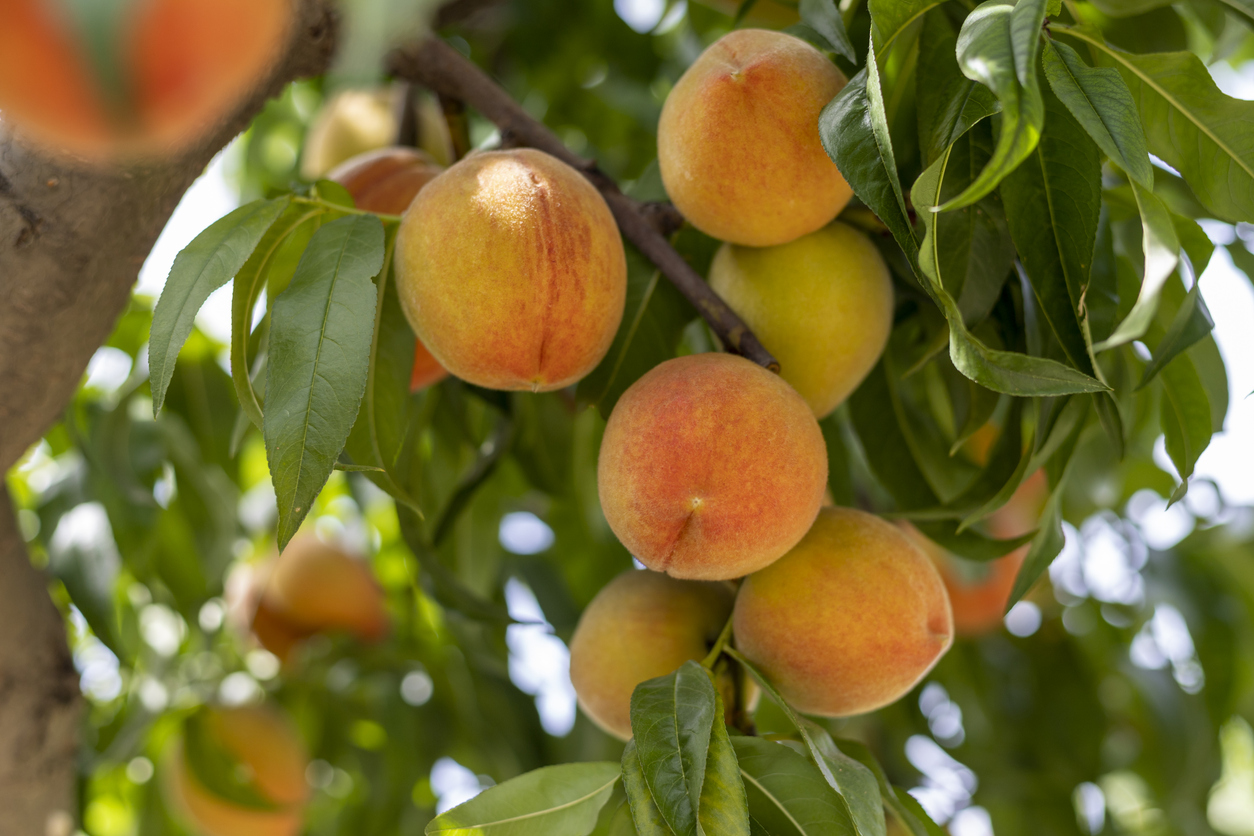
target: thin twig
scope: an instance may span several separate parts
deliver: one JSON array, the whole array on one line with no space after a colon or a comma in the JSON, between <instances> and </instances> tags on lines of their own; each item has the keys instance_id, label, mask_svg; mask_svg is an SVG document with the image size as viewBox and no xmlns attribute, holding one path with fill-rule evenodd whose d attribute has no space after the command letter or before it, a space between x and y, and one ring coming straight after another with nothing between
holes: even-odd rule
<instances>
[{"instance_id":1,"label":"thin twig","mask_svg":"<svg viewBox=\"0 0 1254 836\"><path fill-rule=\"evenodd\" d=\"M579 170L602 192L625 238L651 260L668 279L693 305L728 349L768 369L779 371L779 364L736 313L728 306L672 247L638 202L626 196L595 164L576 155L546 126L534 119L497 84L471 61L437 38L429 38L393 53L390 64L391 72L400 78L421 83L436 92L442 100L451 99L465 102L518 141L549 154Z\"/></svg>"}]
</instances>

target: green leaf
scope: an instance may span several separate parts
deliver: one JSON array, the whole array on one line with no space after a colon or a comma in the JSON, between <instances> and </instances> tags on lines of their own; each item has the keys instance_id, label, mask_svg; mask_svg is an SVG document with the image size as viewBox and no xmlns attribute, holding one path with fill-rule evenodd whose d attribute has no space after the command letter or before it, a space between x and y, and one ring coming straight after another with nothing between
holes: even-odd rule
<instances>
[{"instance_id":1,"label":"green leaf","mask_svg":"<svg viewBox=\"0 0 1254 836\"><path fill-rule=\"evenodd\" d=\"M282 549L298 528L330 474L352 428L366 386L377 292L371 278L378 274L384 259L383 226L376 216L354 215L328 224L315 233L287 289L276 299L272 315L263 434L279 509L278 544Z\"/></svg>"},{"instance_id":2,"label":"green leaf","mask_svg":"<svg viewBox=\"0 0 1254 836\"><path fill-rule=\"evenodd\" d=\"M892 496L900 508L908 509L929 508L939 504L939 500L925 477L909 447L907 439L898 421L888 419L895 415L894 397L885 363L881 360L849 398L850 416L869 466L876 479Z\"/></svg>"},{"instance_id":3,"label":"green leaf","mask_svg":"<svg viewBox=\"0 0 1254 836\"><path fill-rule=\"evenodd\" d=\"M290 198L252 202L231 212L208 227L177 255L154 312L148 352L154 416L161 410L180 349L192 330L196 314L209 295L235 276L245 264L267 231L289 206Z\"/></svg>"},{"instance_id":4,"label":"green leaf","mask_svg":"<svg viewBox=\"0 0 1254 836\"><path fill-rule=\"evenodd\" d=\"M611 762L572 763L543 767L508 780L484 791L470 800L438 816L427 825L424 834L450 836L586 836L595 826L599 812L609 798L621 774L621 765Z\"/></svg>"},{"instance_id":5,"label":"green leaf","mask_svg":"<svg viewBox=\"0 0 1254 836\"><path fill-rule=\"evenodd\" d=\"M674 836L657 806L647 784L637 751L636 742L633 738L627 742L622 759L622 773L632 818L637 836Z\"/></svg>"},{"instance_id":6,"label":"green leaf","mask_svg":"<svg viewBox=\"0 0 1254 836\"><path fill-rule=\"evenodd\" d=\"M948 832L935 823L915 798L905 790L899 787L893 787L893 793L896 803L892 805L894 810L913 836L948 836Z\"/></svg>"},{"instance_id":7,"label":"green leaf","mask_svg":"<svg viewBox=\"0 0 1254 836\"><path fill-rule=\"evenodd\" d=\"M253 369L249 359L249 344L253 312L269 271L282 247L295 237L303 237L302 248L320 221L322 210L309 210L306 206L294 204L268 229L243 267L237 272L232 290L232 331L230 351L232 379L241 409L251 422L260 429L263 423L262 407L253 385ZM297 236L297 230L307 231L308 235Z\"/></svg>"},{"instance_id":8,"label":"green leaf","mask_svg":"<svg viewBox=\"0 0 1254 836\"><path fill-rule=\"evenodd\" d=\"M1104 351L1140 338L1144 335L1154 320L1161 291L1179 262L1180 243L1170 214L1160 199L1151 192L1143 189L1134 183L1132 188L1142 221L1142 246L1144 254L1144 275L1137 299L1131 310L1109 338L1093 346L1095 351Z\"/></svg>"},{"instance_id":9,"label":"green leaf","mask_svg":"<svg viewBox=\"0 0 1254 836\"><path fill-rule=\"evenodd\" d=\"M1111 68L1094 68L1087 65L1075 50L1061 41L1046 41L1043 59L1045 74L1054 93L1111 161L1127 172L1130 178L1146 189L1153 189L1154 173L1148 154L1145 134L1131 94L1119 73Z\"/></svg>"},{"instance_id":10,"label":"green leaf","mask_svg":"<svg viewBox=\"0 0 1254 836\"><path fill-rule=\"evenodd\" d=\"M1121 51L1086 29L1066 28L1065 32L1094 46L1103 62L1118 69L1136 101L1150 151L1181 173L1199 200L1221 220L1254 222L1254 133L1249 127L1254 121L1254 103L1223 95L1200 59L1188 51L1137 55Z\"/></svg>"},{"instance_id":11,"label":"green leaf","mask_svg":"<svg viewBox=\"0 0 1254 836\"><path fill-rule=\"evenodd\" d=\"M875 773L861 762L843 752L825 729L817 724L803 718L803 723L825 761L839 788L840 793L848 805L855 831L860 836L885 836L886 828L883 800Z\"/></svg>"},{"instance_id":12,"label":"green leaf","mask_svg":"<svg viewBox=\"0 0 1254 836\"><path fill-rule=\"evenodd\" d=\"M1171 497L1172 504L1183 497L1197 461L1210 442L1212 431L1210 404L1195 367L1187 355L1180 355L1163 367L1159 376L1164 387L1161 408L1161 423L1165 438L1167 452L1176 468L1181 482Z\"/></svg>"},{"instance_id":13,"label":"green leaf","mask_svg":"<svg viewBox=\"0 0 1254 836\"><path fill-rule=\"evenodd\" d=\"M649 680L637 686L631 700L632 729L641 769L650 792L664 819L676 836L695 836L698 832L698 812L716 708L716 692L707 672L696 662L689 661L671 674Z\"/></svg>"},{"instance_id":14,"label":"green leaf","mask_svg":"<svg viewBox=\"0 0 1254 836\"><path fill-rule=\"evenodd\" d=\"M916 260L918 246L905 204L889 134L874 47L873 39L867 57L867 64L821 112L819 122L820 135L825 149L855 193L888 227L912 264Z\"/></svg>"},{"instance_id":15,"label":"green leaf","mask_svg":"<svg viewBox=\"0 0 1254 836\"><path fill-rule=\"evenodd\" d=\"M423 538L421 520L414 510L398 503L396 507L400 533L406 545L422 567L424 584L432 598L446 608L460 613L470 619L492 623L513 623L512 619L505 607L482 597L467 587L450 568L440 561Z\"/></svg>"},{"instance_id":16,"label":"green leaf","mask_svg":"<svg viewBox=\"0 0 1254 836\"><path fill-rule=\"evenodd\" d=\"M852 836L856 832L846 807L811 761L786 746L759 738L737 736L732 741L744 780L751 816L772 836Z\"/></svg>"},{"instance_id":17,"label":"green leaf","mask_svg":"<svg viewBox=\"0 0 1254 836\"><path fill-rule=\"evenodd\" d=\"M1019 167L1006 178L1001 191L1010 231L1041 311L1072 366L1093 377L1094 369L1088 339L1080 320L1094 256L1102 197L1101 182L1101 157L1098 147L1058 99L1047 89L1042 96L1048 118L1036 148Z\"/></svg>"},{"instance_id":18,"label":"green leaf","mask_svg":"<svg viewBox=\"0 0 1254 836\"><path fill-rule=\"evenodd\" d=\"M1036 532L1031 532L1017 537L1001 539L991 538L969 528L958 533L955 522L948 520L911 519L915 526L926 536L949 551L968 560L980 562L995 560L1012 552L1034 538ZM907 513L904 517L911 518Z\"/></svg>"},{"instance_id":19,"label":"green leaf","mask_svg":"<svg viewBox=\"0 0 1254 836\"><path fill-rule=\"evenodd\" d=\"M1097 379L1050 359L990 348L969 333L957 304L945 289L940 271L941 262L935 232L935 215L931 210L939 201L951 151L947 152L920 175L911 192L913 202L925 226L925 235L919 258L919 267L926 281L926 286L950 324L950 355L955 368L970 379L992 390L1006 394L1040 396L1102 391L1108 388Z\"/></svg>"},{"instance_id":20,"label":"green leaf","mask_svg":"<svg viewBox=\"0 0 1254 836\"><path fill-rule=\"evenodd\" d=\"M878 57L883 57L896 39L908 26L931 9L941 4L941 0L868 0L868 7L875 29L875 39L879 46Z\"/></svg>"},{"instance_id":21,"label":"green leaf","mask_svg":"<svg viewBox=\"0 0 1254 836\"><path fill-rule=\"evenodd\" d=\"M1145 369L1141 379L1137 386L1138 390L1145 386L1169 363L1179 354L1202 339L1213 330L1214 322L1200 294L1200 285L1195 281L1163 338L1154 349L1152 360Z\"/></svg>"},{"instance_id":22,"label":"green leaf","mask_svg":"<svg viewBox=\"0 0 1254 836\"><path fill-rule=\"evenodd\" d=\"M1001 104L989 88L964 76L956 62L957 31L945 14L934 14L925 18L919 41L919 56L916 77L919 142L924 165L930 165L961 136L983 119L998 112Z\"/></svg>"},{"instance_id":23,"label":"green leaf","mask_svg":"<svg viewBox=\"0 0 1254 836\"><path fill-rule=\"evenodd\" d=\"M982 83L994 93L1001 105L1001 131L991 159L976 179L959 195L932 210L943 212L971 205L990 192L1025 159L1036 145L1046 117L1036 72L1036 64L1046 0L1022 0L1012 7L1002 4L1001 0L989 0L970 14L964 22L958 38L957 51L959 67L967 78Z\"/></svg>"},{"instance_id":24,"label":"green leaf","mask_svg":"<svg viewBox=\"0 0 1254 836\"><path fill-rule=\"evenodd\" d=\"M751 836L746 794L735 752L724 719L724 705L716 689L716 706L713 720L705 775L700 797L698 816L701 831L707 836Z\"/></svg>"},{"instance_id":25,"label":"green leaf","mask_svg":"<svg viewBox=\"0 0 1254 836\"><path fill-rule=\"evenodd\" d=\"M607 420L621 394L647 372L660 363L675 356L685 328L696 316L696 311L669 281L665 280L652 264L645 261L634 248L628 247L628 281L625 314L610 349L597 367L578 383L577 396L581 402L593 405Z\"/></svg>"},{"instance_id":26,"label":"green leaf","mask_svg":"<svg viewBox=\"0 0 1254 836\"><path fill-rule=\"evenodd\" d=\"M834 0L800 0L798 8L802 21L816 31L830 44L834 51L840 54L852 62L857 62L857 55L849 38L840 12Z\"/></svg>"}]
</instances>

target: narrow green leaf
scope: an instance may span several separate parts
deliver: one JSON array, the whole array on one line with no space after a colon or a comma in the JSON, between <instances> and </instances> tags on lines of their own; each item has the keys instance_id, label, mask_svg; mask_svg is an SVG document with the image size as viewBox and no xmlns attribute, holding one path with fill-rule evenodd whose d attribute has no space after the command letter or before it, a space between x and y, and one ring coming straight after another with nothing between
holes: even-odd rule
<instances>
[{"instance_id":1,"label":"narrow green leaf","mask_svg":"<svg viewBox=\"0 0 1254 836\"><path fill-rule=\"evenodd\" d=\"M1081 318L1095 250L1102 196L1101 181L1101 155L1098 147L1058 98L1047 89L1041 92L1048 117L1039 141L1027 159L1005 179L1001 192L1010 231L1041 311L1071 365L1090 376L1095 376L1091 350Z\"/></svg>"},{"instance_id":2,"label":"narrow green leaf","mask_svg":"<svg viewBox=\"0 0 1254 836\"><path fill-rule=\"evenodd\" d=\"M746 794L735 752L724 719L724 705L716 690L716 706L712 726L705 776L701 792L698 816L701 831L707 836L751 836Z\"/></svg>"},{"instance_id":3,"label":"narrow green leaf","mask_svg":"<svg viewBox=\"0 0 1254 836\"><path fill-rule=\"evenodd\" d=\"M149 363L154 415L160 411L172 376L179 351L192 330L196 314L209 295L235 276L245 264L267 231L289 206L290 198L252 202L231 212L208 227L177 255L154 312L149 347Z\"/></svg>"},{"instance_id":4,"label":"narrow green leaf","mask_svg":"<svg viewBox=\"0 0 1254 836\"><path fill-rule=\"evenodd\" d=\"M484 791L470 800L438 816L427 825L424 834L450 836L586 836L595 826L599 812L609 798L622 772L620 765L612 762L572 763L543 767L508 780Z\"/></svg>"},{"instance_id":5,"label":"narrow green leaf","mask_svg":"<svg viewBox=\"0 0 1254 836\"><path fill-rule=\"evenodd\" d=\"M352 428L366 384L377 294L371 278L378 274L384 259L383 227L377 216L355 215L329 223L314 234L289 286L276 300L272 314L263 433L279 509L278 542L281 549L295 533L330 474Z\"/></svg>"},{"instance_id":6,"label":"narrow green leaf","mask_svg":"<svg viewBox=\"0 0 1254 836\"><path fill-rule=\"evenodd\" d=\"M961 312L943 285L935 229L935 216L931 209L939 201L947 164L951 154L947 152L919 176L912 189L912 200L924 223L926 231L919 258L919 266L929 291L950 324L950 355L956 369L970 379L994 391L1014 395L1046 396L1107 390L1105 384L1068 366L1046 358L992 349L973 336L965 326Z\"/></svg>"},{"instance_id":7,"label":"narrow green leaf","mask_svg":"<svg viewBox=\"0 0 1254 836\"><path fill-rule=\"evenodd\" d=\"M819 122L820 135L825 149L855 193L888 227L912 264L917 258L918 245L908 215L893 153L872 39L866 65L821 112Z\"/></svg>"},{"instance_id":8,"label":"narrow green leaf","mask_svg":"<svg viewBox=\"0 0 1254 836\"><path fill-rule=\"evenodd\" d=\"M1209 444L1212 436L1211 410L1207 395L1193 364L1187 355L1181 354L1162 368L1159 375L1163 388L1161 411L1161 423L1165 438L1167 452L1176 468L1181 481L1171 498L1172 504L1184 496L1198 459Z\"/></svg>"},{"instance_id":9,"label":"narrow green leaf","mask_svg":"<svg viewBox=\"0 0 1254 836\"><path fill-rule=\"evenodd\" d=\"M1249 127L1254 121L1254 102L1239 100L1223 94L1200 59L1189 52L1174 52L1137 55L1118 50L1090 30L1066 27L1065 32L1094 46L1102 62L1119 70L1136 101L1150 151L1181 173L1199 200L1221 220L1254 222L1254 133Z\"/></svg>"},{"instance_id":10,"label":"narrow green leaf","mask_svg":"<svg viewBox=\"0 0 1254 836\"><path fill-rule=\"evenodd\" d=\"M1093 346L1095 351L1104 351L1140 338L1146 333L1156 314L1160 293L1179 262L1180 243L1169 211L1156 195L1134 184L1132 188L1142 220L1142 246L1144 254L1144 275L1137 299L1131 310L1107 340Z\"/></svg>"},{"instance_id":11,"label":"narrow green leaf","mask_svg":"<svg viewBox=\"0 0 1254 836\"><path fill-rule=\"evenodd\" d=\"M640 763L635 740L628 741L624 750L622 761L622 773L632 818L637 836L674 836L657 806L649 789Z\"/></svg>"},{"instance_id":12,"label":"narrow green leaf","mask_svg":"<svg viewBox=\"0 0 1254 836\"><path fill-rule=\"evenodd\" d=\"M646 681L636 687L631 700L632 729L641 768L650 792L664 819L676 836L696 836L698 829L698 813L716 707L716 692L707 672L698 663L689 661L671 674Z\"/></svg>"},{"instance_id":13,"label":"narrow green leaf","mask_svg":"<svg viewBox=\"0 0 1254 836\"><path fill-rule=\"evenodd\" d=\"M1001 539L991 538L969 528L960 532L956 531L956 524L950 520L933 520L919 519L914 521L915 526L926 536L949 551L966 559L979 562L986 562L1005 556L1033 539L1037 532L1033 531L1017 537Z\"/></svg>"},{"instance_id":14,"label":"narrow green leaf","mask_svg":"<svg viewBox=\"0 0 1254 836\"><path fill-rule=\"evenodd\" d=\"M894 401L885 365L882 360L868 375L849 399L850 417L870 468L876 479L892 496L899 507L907 509L929 508L938 505L939 501L911 452L906 438L897 420L887 420L894 412Z\"/></svg>"},{"instance_id":15,"label":"narrow green leaf","mask_svg":"<svg viewBox=\"0 0 1254 836\"><path fill-rule=\"evenodd\" d=\"M737 9L733 19L732 27L737 28L744 20L748 14L756 4L757 0L742 0Z\"/></svg>"},{"instance_id":16,"label":"narrow green leaf","mask_svg":"<svg viewBox=\"0 0 1254 836\"><path fill-rule=\"evenodd\" d=\"M803 722L836 781L840 792L848 805L855 831L861 836L885 836L886 826L883 800L876 776L866 765L842 751L827 730L817 724L803 718Z\"/></svg>"},{"instance_id":17,"label":"narrow green leaf","mask_svg":"<svg viewBox=\"0 0 1254 836\"><path fill-rule=\"evenodd\" d=\"M856 830L845 806L812 762L786 746L759 738L737 736L732 741L744 780L751 815L770 836L854 836Z\"/></svg>"},{"instance_id":18,"label":"narrow green leaf","mask_svg":"<svg viewBox=\"0 0 1254 836\"><path fill-rule=\"evenodd\" d=\"M912 23L931 9L941 4L941 0L868 0L868 7L875 30L875 40L879 45L878 57L883 57L901 33Z\"/></svg>"},{"instance_id":19,"label":"narrow green leaf","mask_svg":"<svg viewBox=\"0 0 1254 836\"><path fill-rule=\"evenodd\" d=\"M1149 159L1145 134L1131 94L1119 73L1111 68L1095 68L1088 66L1074 49L1062 42L1050 40L1046 42L1043 60L1046 77L1055 94L1111 161L1127 172L1130 178L1146 189L1153 189L1154 173Z\"/></svg>"},{"instance_id":20,"label":"narrow green leaf","mask_svg":"<svg viewBox=\"0 0 1254 836\"><path fill-rule=\"evenodd\" d=\"M948 836L948 832L935 823L915 798L905 790L899 787L893 787L896 803L893 808L903 822L914 836Z\"/></svg>"},{"instance_id":21,"label":"narrow green leaf","mask_svg":"<svg viewBox=\"0 0 1254 836\"><path fill-rule=\"evenodd\" d=\"M1035 68L1047 0L1022 0L1013 6L1004 5L1001 0L989 0L970 14L964 22L958 38L957 53L959 66L965 76L986 86L995 94L1001 105L1001 131L991 159L974 182L959 195L931 211L943 212L971 205L990 192L1023 161L1036 145L1046 117Z\"/></svg>"},{"instance_id":22,"label":"narrow green leaf","mask_svg":"<svg viewBox=\"0 0 1254 836\"><path fill-rule=\"evenodd\" d=\"M1145 386L1169 363L1179 354L1199 341L1213 330L1214 322L1200 294L1200 285L1195 282L1177 313L1163 338L1154 349L1152 360L1147 366L1137 387L1138 391Z\"/></svg>"},{"instance_id":23,"label":"narrow green leaf","mask_svg":"<svg viewBox=\"0 0 1254 836\"><path fill-rule=\"evenodd\" d=\"M925 17L919 40L919 56L916 74L916 95L920 149L924 165L929 165L977 123L999 111L1000 103L989 88L964 76L956 61L957 29L945 14L936 14ZM991 155L991 151L980 163L981 170Z\"/></svg>"},{"instance_id":24,"label":"narrow green leaf","mask_svg":"<svg viewBox=\"0 0 1254 836\"><path fill-rule=\"evenodd\" d=\"M802 21L821 35L830 44L834 51L840 54L852 62L857 63L857 55L849 38L839 9L833 0L800 0L798 8Z\"/></svg>"}]
</instances>

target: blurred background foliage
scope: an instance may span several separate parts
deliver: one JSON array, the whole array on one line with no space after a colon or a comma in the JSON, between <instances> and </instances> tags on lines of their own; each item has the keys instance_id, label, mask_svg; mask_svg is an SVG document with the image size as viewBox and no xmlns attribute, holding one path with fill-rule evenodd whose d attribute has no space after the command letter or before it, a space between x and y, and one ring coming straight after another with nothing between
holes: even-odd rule
<instances>
[{"instance_id":1,"label":"blurred background foliage","mask_svg":"<svg viewBox=\"0 0 1254 836\"><path fill-rule=\"evenodd\" d=\"M625 368L599 369L574 392L532 396L482 392L452 379L411 396L413 493L424 513L421 535L407 539L394 503L362 473L336 473L306 524L370 557L394 624L388 641L367 647L344 637L314 637L288 667L233 629L226 593L233 572L273 552L274 500L260 434L238 415L225 347L206 327L182 351L164 410L154 421L145 362L153 298L139 294L99 354L65 418L7 477L34 560L50 570L89 706L80 763L83 828L91 836L182 833L162 803L156 772L178 720L205 702L244 703L267 694L291 712L310 748L308 834L417 833L431 816L479 789L544 764L619 757L622 747L576 713L564 666L565 645L582 609L606 581L632 564L602 519L594 488L596 453L608 408L635 376L665 357L713 347L688 304L632 253L628 311L643 309L641 337ZM955 836L1038 834L1254 834L1254 510L1228 504L1218 485L1197 479L1184 502L1163 510L1177 480L1165 455L1153 397L1124 403L1128 446L1121 459L1094 419L1080 429L1063 501L1067 545L1045 578L993 635L959 641L918 691L872 716L827 723L833 733L862 740ZM665 94L700 50L734 26L730 13L679 0L458 2L470 11L442 34L492 72L526 109L642 199L661 199L654 130ZM328 77L292 84L227 152L224 163L243 201L290 188L322 173L304 166L307 133L331 97L350 87L381 84L378 60L404 19L426 9L406 3L358 2L349 53ZM1254 58L1250 18L1212 0L1171 5L1104 0L1068 6L1117 44L1141 51L1189 49L1231 75ZM892 380L919 425L947 449L969 392L943 354L910 380ZM847 406L826 422L836 499L891 511L897 499L873 474ZM1158 169L1161 192L1194 235L1193 268L1199 276L1219 240L1238 269L1254 269L1254 230L1209 222L1181 180ZM905 48L885 62L886 95L904 183L923 168L913 125L912 53ZM1188 352L1210 396L1216 431L1230 398L1219 353L1209 336ZM438 152L448 141L434 100L410 99L420 112L418 142ZM361 111L392 130L408 93L388 88ZM685 229L676 245L703 273L716 243ZM1115 241L1140 236L1134 214L1111 209L1105 228ZM918 289L899 281L899 321L922 320ZM857 1L845 12L853 44L865 44L871 20ZM496 143L495 129L471 113L470 138L476 146ZM1186 292L1174 281L1158 318L1169 324ZM783 717L767 703L757 717L763 731L786 729Z\"/></svg>"}]
</instances>

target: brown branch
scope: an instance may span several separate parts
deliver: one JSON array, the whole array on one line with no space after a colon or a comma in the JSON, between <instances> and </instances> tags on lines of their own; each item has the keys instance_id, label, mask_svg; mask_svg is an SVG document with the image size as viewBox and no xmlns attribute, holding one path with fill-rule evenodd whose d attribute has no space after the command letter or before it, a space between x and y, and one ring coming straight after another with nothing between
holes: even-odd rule
<instances>
[{"instance_id":1,"label":"brown branch","mask_svg":"<svg viewBox=\"0 0 1254 836\"><path fill-rule=\"evenodd\" d=\"M624 195L613 181L592 162L573 154L551 130L533 118L484 72L454 49L435 37L393 53L390 63L391 72L398 77L420 83L435 91L443 98L457 99L470 105L514 139L556 157L579 170L602 192L625 238L654 263L658 268L693 305L728 349L774 371L778 371L779 364L738 316L670 245L647 210L638 202Z\"/></svg>"}]
</instances>

